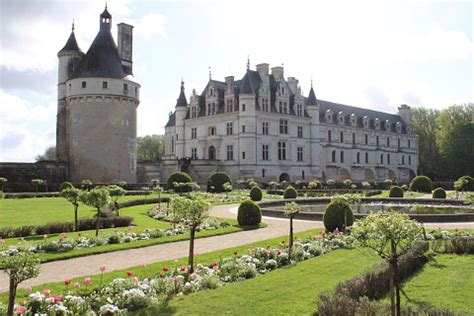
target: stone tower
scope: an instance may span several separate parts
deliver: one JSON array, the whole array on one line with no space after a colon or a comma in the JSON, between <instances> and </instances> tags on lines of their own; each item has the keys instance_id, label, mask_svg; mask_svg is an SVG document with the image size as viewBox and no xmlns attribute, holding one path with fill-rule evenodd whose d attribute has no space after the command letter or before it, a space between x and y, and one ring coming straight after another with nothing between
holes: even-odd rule
<instances>
[{"instance_id":1,"label":"stone tower","mask_svg":"<svg viewBox=\"0 0 474 316\"><path fill-rule=\"evenodd\" d=\"M132 42L132 26L122 23L118 25L118 48L111 34L112 17L106 8L100 16L99 32L85 55L80 50L73 31L64 47L58 54L59 62L57 136L57 158L61 161L67 161L69 165L70 180L76 183L84 179L89 179L96 183L106 183L119 181L136 182L136 141L137 117L136 110L139 103L139 93L140 85L133 79Z\"/></svg>"}]
</instances>

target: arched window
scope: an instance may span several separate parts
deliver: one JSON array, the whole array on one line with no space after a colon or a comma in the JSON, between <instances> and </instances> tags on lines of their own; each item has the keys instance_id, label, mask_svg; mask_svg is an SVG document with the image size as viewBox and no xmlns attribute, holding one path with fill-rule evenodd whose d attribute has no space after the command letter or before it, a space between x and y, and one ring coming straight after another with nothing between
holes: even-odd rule
<instances>
[{"instance_id":1,"label":"arched window","mask_svg":"<svg viewBox=\"0 0 474 316\"><path fill-rule=\"evenodd\" d=\"M335 163L336 161L336 152L334 149L332 152L332 162Z\"/></svg>"},{"instance_id":2,"label":"arched window","mask_svg":"<svg viewBox=\"0 0 474 316\"><path fill-rule=\"evenodd\" d=\"M406 164L405 163L405 157L406 156L402 155L402 165Z\"/></svg>"},{"instance_id":3,"label":"arched window","mask_svg":"<svg viewBox=\"0 0 474 316\"><path fill-rule=\"evenodd\" d=\"M359 163L360 163L360 152L357 152L356 157L356 162Z\"/></svg>"},{"instance_id":4,"label":"arched window","mask_svg":"<svg viewBox=\"0 0 474 316\"><path fill-rule=\"evenodd\" d=\"M365 163L369 163L369 155L366 151L365 156Z\"/></svg>"},{"instance_id":5,"label":"arched window","mask_svg":"<svg viewBox=\"0 0 474 316\"><path fill-rule=\"evenodd\" d=\"M208 152L209 156L208 154L210 160L215 160L216 158L216 150L214 146L210 146Z\"/></svg>"},{"instance_id":6,"label":"arched window","mask_svg":"<svg viewBox=\"0 0 474 316\"><path fill-rule=\"evenodd\" d=\"M331 137L332 139L331 130L328 130L328 140L329 142L332 140Z\"/></svg>"},{"instance_id":7,"label":"arched window","mask_svg":"<svg viewBox=\"0 0 474 316\"><path fill-rule=\"evenodd\" d=\"M382 153L380 156L380 164L383 164L384 162L384 158Z\"/></svg>"},{"instance_id":8,"label":"arched window","mask_svg":"<svg viewBox=\"0 0 474 316\"><path fill-rule=\"evenodd\" d=\"M344 153L342 150L340 153L340 159L341 163L344 163Z\"/></svg>"}]
</instances>

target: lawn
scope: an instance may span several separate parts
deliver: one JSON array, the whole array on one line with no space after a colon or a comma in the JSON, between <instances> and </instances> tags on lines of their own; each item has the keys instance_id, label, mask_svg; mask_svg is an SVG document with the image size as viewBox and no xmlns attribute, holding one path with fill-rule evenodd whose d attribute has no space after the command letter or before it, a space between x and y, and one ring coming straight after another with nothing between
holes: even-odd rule
<instances>
[{"instance_id":1,"label":"lawn","mask_svg":"<svg viewBox=\"0 0 474 316\"><path fill-rule=\"evenodd\" d=\"M425 195L425 193L419 192L413 192L408 191L404 192L404 198L416 198ZM385 190L380 193L380 194L369 197L371 198L389 198L389 190Z\"/></svg>"},{"instance_id":2,"label":"lawn","mask_svg":"<svg viewBox=\"0 0 474 316\"><path fill-rule=\"evenodd\" d=\"M474 311L474 255L456 255L442 255L436 256L434 260L426 264L423 269L403 285L402 304L408 304L421 306L424 305L433 306L450 309L461 313Z\"/></svg>"}]
</instances>

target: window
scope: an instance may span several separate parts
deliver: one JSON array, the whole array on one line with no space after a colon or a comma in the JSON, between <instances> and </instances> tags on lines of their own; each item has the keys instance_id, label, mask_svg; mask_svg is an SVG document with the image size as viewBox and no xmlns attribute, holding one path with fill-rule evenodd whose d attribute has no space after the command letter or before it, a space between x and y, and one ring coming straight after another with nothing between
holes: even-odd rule
<instances>
[{"instance_id":1,"label":"window","mask_svg":"<svg viewBox=\"0 0 474 316\"><path fill-rule=\"evenodd\" d=\"M175 145L174 138L175 137L171 136L171 152L174 153L175 151Z\"/></svg>"},{"instance_id":2,"label":"window","mask_svg":"<svg viewBox=\"0 0 474 316\"><path fill-rule=\"evenodd\" d=\"M356 163L358 163L359 165L360 161L360 152L357 152L356 157Z\"/></svg>"},{"instance_id":3,"label":"window","mask_svg":"<svg viewBox=\"0 0 474 316\"><path fill-rule=\"evenodd\" d=\"M303 108L301 104L297 104L296 107L297 112L296 115L300 117L303 116Z\"/></svg>"},{"instance_id":4,"label":"window","mask_svg":"<svg viewBox=\"0 0 474 316\"><path fill-rule=\"evenodd\" d=\"M352 143L355 144L356 144L356 137L355 133L352 133Z\"/></svg>"},{"instance_id":5,"label":"window","mask_svg":"<svg viewBox=\"0 0 474 316\"><path fill-rule=\"evenodd\" d=\"M283 134L288 134L288 121L286 120L280 119L280 133Z\"/></svg>"},{"instance_id":6,"label":"window","mask_svg":"<svg viewBox=\"0 0 474 316\"><path fill-rule=\"evenodd\" d=\"M305 173L303 169L302 171L302 177L301 175L302 179L305 179Z\"/></svg>"},{"instance_id":7,"label":"window","mask_svg":"<svg viewBox=\"0 0 474 316\"><path fill-rule=\"evenodd\" d=\"M123 86L123 92L124 94L128 94L128 84L124 83Z\"/></svg>"},{"instance_id":8,"label":"window","mask_svg":"<svg viewBox=\"0 0 474 316\"><path fill-rule=\"evenodd\" d=\"M299 138L303 138L303 128L302 126L298 126L297 131L297 137Z\"/></svg>"},{"instance_id":9,"label":"window","mask_svg":"<svg viewBox=\"0 0 474 316\"><path fill-rule=\"evenodd\" d=\"M387 164L390 164L390 154L387 154Z\"/></svg>"},{"instance_id":10,"label":"window","mask_svg":"<svg viewBox=\"0 0 474 316\"><path fill-rule=\"evenodd\" d=\"M228 112L232 112L233 110L233 101L232 99L228 99L226 102L226 111Z\"/></svg>"},{"instance_id":11,"label":"window","mask_svg":"<svg viewBox=\"0 0 474 316\"><path fill-rule=\"evenodd\" d=\"M197 150L196 148L192 148L191 151L191 158L193 159L197 159Z\"/></svg>"},{"instance_id":12,"label":"window","mask_svg":"<svg viewBox=\"0 0 474 316\"><path fill-rule=\"evenodd\" d=\"M227 159L225 160L231 160L235 159L233 157L233 145L227 145L226 148L226 157Z\"/></svg>"},{"instance_id":13,"label":"window","mask_svg":"<svg viewBox=\"0 0 474 316\"><path fill-rule=\"evenodd\" d=\"M401 146L401 141L398 137L398 143L397 146L399 150Z\"/></svg>"},{"instance_id":14,"label":"window","mask_svg":"<svg viewBox=\"0 0 474 316\"><path fill-rule=\"evenodd\" d=\"M245 133L246 132L245 125L242 125L242 133Z\"/></svg>"},{"instance_id":15,"label":"window","mask_svg":"<svg viewBox=\"0 0 474 316\"><path fill-rule=\"evenodd\" d=\"M197 137L197 128L191 128L191 139L196 139Z\"/></svg>"},{"instance_id":16,"label":"window","mask_svg":"<svg viewBox=\"0 0 474 316\"><path fill-rule=\"evenodd\" d=\"M381 154L380 157L380 164L383 164L384 160L383 154Z\"/></svg>"},{"instance_id":17,"label":"window","mask_svg":"<svg viewBox=\"0 0 474 316\"><path fill-rule=\"evenodd\" d=\"M216 128L214 127L209 127L209 135L215 135L216 131Z\"/></svg>"},{"instance_id":18,"label":"window","mask_svg":"<svg viewBox=\"0 0 474 316\"><path fill-rule=\"evenodd\" d=\"M267 122L262 122L262 134L264 135L268 135L269 131L269 123Z\"/></svg>"},{"instance_id":19,"label":"window","mask_svg":"<svg viewBox=\"0 0 474 316\"><path fill-rule=\"evenodd\" d=\"M74 62L73 64L72 62L68 64L68 74L72 74L72 73L74 70Z\"/></svg>"},{"instance_id":20,"label":"window","mask_svg":"<svg viewBox=\"0 0 474 316\"><path fill-rule=\"evenodd\" d=\"M246 157L246 156L245 152L242 152L242 159L245 159Z\"/></svg>"},{"instance_id":21,"label":"window","mask_svg":"<svg viewBox=\"0 0 474 316\"><path fill-rule=\"evenodd\" d=\"M262 160L267 161L269 160L269 145L262 145Z\"/></svg>"},{"instance_id":22,"label":"window","mask_svg":"<svg viewBox=\"0 0 474 316\"><path fill-rule=\"evenodd\" d=\"M408 164L411 165L411 157L409 154L408 159Z\"/></svg>"},{"instance_id":23,"label":"window","mask_svg":"<svg viewBox=\"0 0 474 316\"><path fill-rule=\"evenodd\" d=\"M194 106L192 107L191 108L191 117L194 118L198 115L196 115L197 113L197 111L195 106Z\"/></svg>"},{"instance_id":24,"label":"window","mask_svg":"<svg viewBox=\"0 0 474 316\"><path fill-rule=\"evenodd\" d=\"M82 88L86 88L87 84L86 81L82 81Z\"/></svg>"},{"instance_id":25,"label":"window","mask_svg":"<svg viewBox=\"0 0 474 316\"><path fill-rule=\"evenodd\" d=\"M369 154L367 153L365 153L365 163L367 163L368 165L369 161Z\"/></svg>"},{"instance_id":26,"label":"window","mask_svg":"<svg viewBox=\"0 0 474 316\"><path fill-rule=\"evenodd\" d=\"M368 134L365 134L365 145L368 145Z\"/></svg>"},{"instance_id":27,"label":"window","mask_svg":"<svg viewBox=\"0 0 474 316\"><path fill-rule=\"evenodd\" d=\"M344 153L342 150L340 153L340 159L341 163L344 163Z\"/></svg>"},{"instance_id":28,"label":"window","mask_svg":"<svg viewBox=\"0 0 474 316\"><path fill-rule=\"evenodd\" d=\"M279 112L284 114L288 114L288 106L287 102L284 102L280 101L279 104Z\"/></svg>"},{"instance_id":29,"label":"window","mask_svg":"<svg viewBox=\"0 0 474 316\"><path fill-rule=\"evenodd\" d=\"M245 104L242 104L242 110L243 112L247 109L246 108Z\"/></svg>"},{"instance_id":30,"label":"window","mask_svg":"<svg viewBox=\"0 0 474 316\"><path fill-rule=\"evenodd\" d=\"M379 146L379 136L376 136L376 145Z\"/></svg>"},{"instance_id":31,"label":"window","mask_svg":"<svg viewBox=\"0 0 474 316\"><path fill-rule=\"evenodd\" d=\"M104 89L108 89L108 82L104 81L103 83L102 81L102 88Z\"/></svg>"},{"instance_id":32,"label":"window","mask_svg":"<svg viewBox=\"0 0 474 316\"><path fill-rule=\"evenodd\" d=\"M233 133L233 124L232 122L228 122L226 125L226 134L228 135L232 135Z\"/></svg>"},{"instance_id":33,"label":"window","mask_svg":"<svg viewBox=\"0 0 474 316\"><path fill-rule=\"evenodd\" d=\"M302 160L303 162L303 147L297 147L297 161L301 162Z\"/></svg>"},{"instance_id":34,"label":"window","mask_svg":"<svg viewBox=\"0 0 474 316\"><path fill-rule=\"evenodd\" d=\"M278 142L278 159L281 160L286 160L286 143L284 142Z\"/></svg>"},{"instance_id":35,"label":"window","mask_svg":"<svg viewBox=\"0 0 474 316\"><path fill-rule=\"evenodd\" d=\"M263 169L262 170L262 177L265 178L265 171L267 170Z\"/></svg>"},{"instance_id":36,"label":"window","mask_svg":"<svg viewBox=\"0 0 474 316\"><path fill-rule=\"evenodd\" d=\"M340 142L343 143L344 141L344 134L342 130L340 133Z\"/></svg>"},{"instance_id":37,"label":"window","mask_svg":"<svg viewBox=\"0 0 474 316\"><path fill-rule=\"evenodd\" d=\"M330 143L332 136L331 138L332 134L331 136L331 130L328 130L328 140Z\"/></svg>"},{"instance_id":38,"label":"window","mask_svg":"<svg viewBox=\"0 0 474 316\"><path fill-rule=\"evenodd\" d=\"M412 147L411 146L411 142L409 138L408 143L408 148Z\"/></svg>"},{"instance_id":39,"label":"window","mask_svg":"<svg viewBox=\"0 0 474 316\"><path fill-rule=\"evenodd\" d=\"M138 96L138 87L135 87L135 96L139 97Z\"/></svg>"},{"instance_id":40,"label":"window","mask_svg":"<svg viewBox=\"0 0 474 316\"><path fill-rule=\"evenodd\" d=\"M262 111L267 112L269 112L269 108L268 99L266 98L262 98Z\"/></svg>"},{"instance_id":41,"label":"window","mask_svg":"<svg viewBox=\"0 0 474 316\"><path fill-rule=\"evenodd\" d=\"M279 104L279 113L283 113L283 102L280 101Z\"/></svg>"},{"instance_id":42,"label":"window","mask_svg":"<svg viewBox=\"0 0 474 316\"><path fill-rule=\"evenodd\" d=\"M216 114L216 109L215 102L211 102L213 103L208 103L208 108L207 115L212 115Z\"/></svg>"},{"instance_id":43,"label":"window","mask_svg":"<svg viewBox=\"0 0 474 316\"><path fill-rule=\"evenodd\" d=\"M332 155L331 160L334 164L336 161L336 151L332 151Z\"/></svg>"},{"instance_id":44,"label":"window","mask_svg":"<svg viewBox=\"0 0 474 316\"><path fill-rule=\"evenodd\" d=\"M400 164L404 165L405 163L405 157L406 156L402 155L402 163Z\"/></svg>"},{"instance_id":45,"label":"window","mask_svg":"<svg viewBox=\"0 0 474 316\"><path fill-rule=\"evenodd\" d=\"M386 139L386 146L389 147L390 147L390 139L388 136Z\"/></svg>"}]
</instances>

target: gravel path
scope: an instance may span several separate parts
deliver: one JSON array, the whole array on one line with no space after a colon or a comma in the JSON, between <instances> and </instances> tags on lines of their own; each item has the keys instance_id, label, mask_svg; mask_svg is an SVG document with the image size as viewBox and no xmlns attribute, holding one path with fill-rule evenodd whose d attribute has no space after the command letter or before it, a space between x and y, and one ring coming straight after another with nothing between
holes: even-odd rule
<instances>
[{"instance_id":1,"label":"gravel path","mask_svg":"<svg viewBox=\"0 0 474 316\"><path fill-rule=\"evenodd\" d=\"M98 267L103 264L107 264L107 271L113 271L136 266L185 257L188 255L188 241L180 241L171 243L107 253L41 264L41 273L37 278L23 282L19 287L32 286L52 282L58 282L70 278L100 274ZM263 217L263 222L269 226L256 230L244 231L218 236L196 239L195 248L196 253L205 253L228 248L235 247L276 237L288 235L288 220L268 217ZM211 216L236 219L237 205L221 205L213 207L210 211ZM294 220L294 226L295 232L324 227L321 221ZM444 228L474 229L474 223L426 223L426 228ZM5 273L0 273L0 293L8 290L8 279Z\"/></svg>"}]
</instances>

